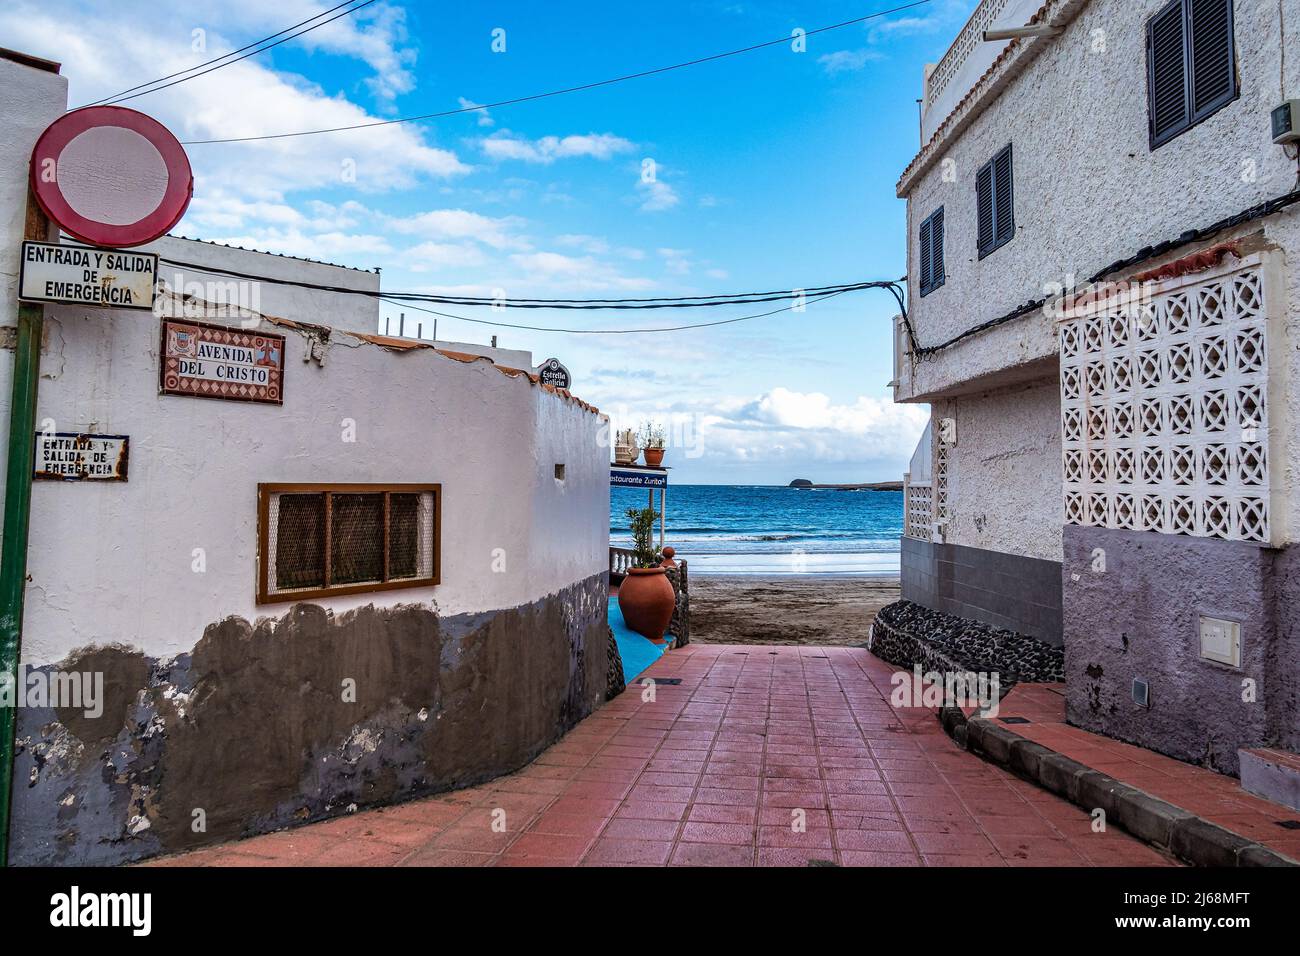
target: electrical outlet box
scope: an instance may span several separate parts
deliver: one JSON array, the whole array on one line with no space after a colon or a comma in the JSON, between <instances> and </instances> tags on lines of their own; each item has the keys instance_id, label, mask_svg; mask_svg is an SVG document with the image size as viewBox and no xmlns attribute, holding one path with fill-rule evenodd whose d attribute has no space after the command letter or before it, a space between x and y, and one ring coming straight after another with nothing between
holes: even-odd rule
<instances>
[{"instance_id":1,"label":"electrical outlet box","mask_svg":"<svg viewBox=\"0 0 1300 956\"><path fill-rule=\"evenodd\" d=\"M1274 109L1271 115L1273 140L1274 144L1285 144L1300 142L1300 100L1293 99L1285 102Z\"/></svg>"},{"instance_id":2,"label":"electrical outlet box","mask_svg":"<svg viewBox=\"0 0 1300 956\"><path fill-rule=\"evenodd\" d=\"M1199 616L1200 658L1234 667L1241 667L1241 628L1240 623L1221 619Z\"/></svg>"}]
</instances>

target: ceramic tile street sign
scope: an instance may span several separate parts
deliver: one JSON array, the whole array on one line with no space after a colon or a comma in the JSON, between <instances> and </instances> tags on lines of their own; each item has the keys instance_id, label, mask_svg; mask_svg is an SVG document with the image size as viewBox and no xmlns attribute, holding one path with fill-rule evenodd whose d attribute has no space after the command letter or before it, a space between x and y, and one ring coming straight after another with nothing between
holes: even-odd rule
<instances>
[{"instance_id":1,"label":"ceramic tile street sign","mask_svg":"<svg viewBox=\"0 0 1300 956\"><path fill-rule=\"evenodd\" d=\"M61 481L126 481L128 476L129 437L124 435L107 435L75 433L36 432L33 479Z\"/></svg>"},{"instance_id":2,"label":"ceramic tile street sign","mask_svg":"<svg viewBox=\"0 0 1300 956\"><path fill-rule=\"evenodd\" d=\"M264 403L283 404L283 368L285 339L283 335L188 321L164 319L161 324L160 389L161 393Z\"/></svg>"},{"instance_id":3,"label":"ceramic tile street sign","mask_svg":"<svg viewBox=\"0 0 1300 956\"><path fill-rule=\"evenodd\" d=\"M28 301L149 310L153 308L159 257L155 254L28 241L24 241L21 246L19 299Z\"/></svg>"},{"instance_id":4,"label":"ceramic tile street sign","mask_svg":"<svg viewBox=\"0 0 1300 956\"><path fill-rule=\"evenodd\" d=\"M538 371L539 381L543 384L550 385L557 388L570 389L572 380L569 370L555 358L550 358L540 366Z\"/></svg>"}]
</instances>

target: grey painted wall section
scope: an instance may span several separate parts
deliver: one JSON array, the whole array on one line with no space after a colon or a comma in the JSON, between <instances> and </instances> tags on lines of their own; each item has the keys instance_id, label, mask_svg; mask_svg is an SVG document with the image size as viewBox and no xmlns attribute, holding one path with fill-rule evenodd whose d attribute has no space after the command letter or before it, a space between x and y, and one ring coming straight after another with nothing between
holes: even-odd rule
<instances>
[{"instance_id":1,"label":"grey painted wall section","mask_svg":"<svg viewBox=\"0 0 1300 956\"><path fill-rule=\"evenodd\" d=\"M927 542L906 537L902 539L901 578L903 598L939 611L988 623L1059 646L1062 641L1061 566L1060 562L965 546Z\"/></svg>"},{"instance_id":2,"label":"grey painted wall section","mask_svg":"<svg viewBox=\"0 0 1300 956\"><path fill-rule=\"evenodd\" d=\"M1293 750L1300 744L1300 628L1293 610L1300 595L1300 565L1295 548L1276 550L1242 542L1071 526L1064 528L1064 628L1068 720L1076 725L1229 774L1239 773L1238 748L1270 745ZM1200 658L1199 617L1203 615L1239 621L1243 635L1240 669ZM1150 682L1150 708L1134 704L1130 688L1135 677ZM1094 571L1094 549L1105 551L1105 572ZM1242 699L1253 680L1254 699Z\"/></svg>"}]
</instances>

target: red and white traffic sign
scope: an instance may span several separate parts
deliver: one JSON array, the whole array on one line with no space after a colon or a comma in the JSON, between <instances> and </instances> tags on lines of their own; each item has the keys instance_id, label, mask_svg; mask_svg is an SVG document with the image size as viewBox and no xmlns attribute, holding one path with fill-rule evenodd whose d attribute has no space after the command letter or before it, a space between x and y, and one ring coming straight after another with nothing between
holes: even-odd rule
<instances>
[{"instance_id":1,"label":"red and white traffic sign","mask_svg":"<svg viewBox=\"0 0 1300 956\"><path fill-rule=\"evenodd\" d=\"M74 238L93 245L117 248L137 246L164 236L183 216L193 192L193 175L183 147L167 129L151 117L137 111L115 106L94 106L72 111L51 124L37 141L31 161L31 184L36 198L48 217Z\"/></svg>"}]
</instances>

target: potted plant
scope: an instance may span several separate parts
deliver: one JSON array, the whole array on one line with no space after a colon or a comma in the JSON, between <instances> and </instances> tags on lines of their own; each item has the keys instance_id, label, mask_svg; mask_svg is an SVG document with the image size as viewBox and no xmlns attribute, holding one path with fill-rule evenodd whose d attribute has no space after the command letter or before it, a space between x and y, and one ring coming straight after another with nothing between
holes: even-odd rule
<instances>
[{"instance_id":1,"label":"potted plant","mask_svg":"<svg viewBox=\"0 0 1300 956\"><path fill-rule=\"evenodd\" d=\"M632 564L618 591L618 606L628 628L652 640L662 641L672 618L676 600L673 588L660 561L660 555L653 543L654 524L660 514L652 508L631 508L626 511L634 543Z\"/></svg>"},{"instance_id":2,"label":"potted plant","mask_svg":"<svg viewBox=\"0 0 1300 956\"><path fill-rule=\"evenodd\" d=\"M666 441L663 427L656 423L647 422L642 425L638 437L644 454L646 466L659 467L663 460Z\"/></svg>"},{"instance_id":3,"label":"potted plant","mask_svg":"<svg viewBox=\"0 0 1300 956\"><path fill-rule=\"evenodd\" d=\"M617 431L615 438L615 460L617 464L629 465L635 462L639 454L639 449L635 434L631 428Z\"/></svg>"}]
</instances>

